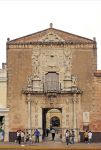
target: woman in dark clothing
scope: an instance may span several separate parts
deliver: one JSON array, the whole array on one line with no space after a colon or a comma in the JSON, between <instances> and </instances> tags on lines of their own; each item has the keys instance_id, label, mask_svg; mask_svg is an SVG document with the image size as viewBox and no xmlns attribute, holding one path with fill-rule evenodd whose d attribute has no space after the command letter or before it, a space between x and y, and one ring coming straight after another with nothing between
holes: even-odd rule
<instances>
[{"instance_id":1,"label":"woman in dark clothing","mask_svg":"<svg viewBox=\"0 0 101 150\"><path fill-rule=\"evenodd\" d=\"M69 130L66 130L65 136L66 138L66 142L68 146L69 143L70 138L69 140L70 137L70 133Z\"/></svg>"},{"instance_id":2,"label":"woman in dark clothing","mask_svg":"<svg viewBox=\"0 0 101 150\"><path fill-rule=\"evenodd\" d=\"M21 144L21 131L18 131L17 139L19 144Z\"/></svg>"}]
</instances>

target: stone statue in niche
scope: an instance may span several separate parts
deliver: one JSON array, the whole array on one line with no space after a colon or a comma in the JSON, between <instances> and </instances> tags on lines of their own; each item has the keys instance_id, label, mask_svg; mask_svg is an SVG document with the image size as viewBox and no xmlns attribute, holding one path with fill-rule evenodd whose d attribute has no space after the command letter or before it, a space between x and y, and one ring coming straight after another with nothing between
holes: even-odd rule
<instances>
[{"instance_id":1,"label":"stone statue in niche","mask_svg":"<svg viewBox=\"0 0 101 150\"><path fill-rule=\"evenodd\" d=\"M31 85L32 85L32 76L28 76L27 78L27 82L28 86Z\"/></svg>"},{"instance_id":2,"label":"stone statue in niche","mask_svg":"<svg viewBox=\"0 0 101 150\"><path fill-rule=\"evenodd\" d=\"M70 56L65 56L65 63L66 71L69 71L71 68L71 60Z\"/></svg>"},{"instance_id":3,"label":"stone statue in niche","mask_svg":"<svg viewBox=\"0 0 101 150\"><path fill-rule=\"evenodd\" d=\"M65 58L66 71L69 71L71 68L71 60L70 56L65 56L66 60Z\"/></svg>"},{"instance_id":4,"label":"stone statue in niche","mask_svg":"<svg viewBox=\"0 0 101 150\"><path fill-rule=\"evenodd\" d=\"M27 94L27 101L31 101L31 95L29 94Z\"/></svg>"},{"instance_id":5,"label":"stone statue in niche","mask_svg":"<svg viewBox=\"0 0 101 150\"><path fill-rule=\"evenodd\" d=\"M71 51L69 50L64 50L64 61L65 69L65 73L66 73L71 70Z\"/></svg>"},{"instance_id":6,"label":"stone statue in niche","mask_svg":"<svg viewBox=\"0 0 101 150\"><path fill-rule=\"evenodd\" d=\"M76 86L77 84L77 75L72 75L72 86Z\"/></svg>"},{"instance_id":7,"label":"stone statue in niche","mask_svg":"<svg viewBox=\"0 0 101 150\"><path fill-rule=\"evenodd\" d=\"M32 57L32 61L33 73L33 77L38 78L39 76L39 59L38 61L39 57L38 55L33 55Z\"/></svg>"}]
</instances>

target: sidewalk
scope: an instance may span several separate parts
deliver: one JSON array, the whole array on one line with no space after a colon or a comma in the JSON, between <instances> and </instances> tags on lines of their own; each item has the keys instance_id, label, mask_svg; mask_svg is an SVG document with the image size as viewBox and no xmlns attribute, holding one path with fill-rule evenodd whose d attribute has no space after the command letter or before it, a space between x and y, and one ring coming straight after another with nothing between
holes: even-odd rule
<instances>
[{"instance_id":1,"label":"sidewalk","mask_svg":"<svg viewBox=\"0 0 101 150\"><path fill-rule=\"evenodd\" d=\"M68 149L75 150L73 149L79 150L83 150L87 149L96 150L98 149L99 150L101 149L101 143L97 143L87 144L83 143L69 144L67 147L66 143L61 142L49 141L48 142L38 143L32 143L34 144L28 143L20 145L17 143L15 143L11 142L13 143L5 142L0 142L0 149L4 149L2 150L6 149L6 150L10 149L8 150L13 149L11 150L15 149L13 150L18 149L24 149L22 150L28 149L32 149L36 150L39 149L37 150L47 149L49 150L54 149L61 150Z\"/></svg>"}]
</instances>

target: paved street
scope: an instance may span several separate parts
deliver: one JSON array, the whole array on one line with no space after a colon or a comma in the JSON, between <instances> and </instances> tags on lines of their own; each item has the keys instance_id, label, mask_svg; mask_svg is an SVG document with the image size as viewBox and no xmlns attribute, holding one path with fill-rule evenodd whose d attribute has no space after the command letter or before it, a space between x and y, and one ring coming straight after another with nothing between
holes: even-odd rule
<instances>
[{"instance_id":1,"label":"paved street","mask_svg":"<svg viewBox=\"0 0 101 150\"><path fill-rule=\"evenodd\" d=\"M75 150L74 149L78 150L81 149L79 150L90 149L95 149L93 150L101 149L101 143L97 143L87 144L83 143L69 144L67 147L66 143L61 142L49 141L50 142L36 143L32 143L34 144L28 143L19 145L18 143L11 143L7 142L3 143L1 141L0 145L0 149L8 149L6 150L10 149L14 150L12 149L24 149L22 150L27 149L35 149L33 150L38 149L49 149L47 150L54 149L62 149L60 150L65 149L69 149L73 150L71 149Z\"/></svg>"}]
</instances>

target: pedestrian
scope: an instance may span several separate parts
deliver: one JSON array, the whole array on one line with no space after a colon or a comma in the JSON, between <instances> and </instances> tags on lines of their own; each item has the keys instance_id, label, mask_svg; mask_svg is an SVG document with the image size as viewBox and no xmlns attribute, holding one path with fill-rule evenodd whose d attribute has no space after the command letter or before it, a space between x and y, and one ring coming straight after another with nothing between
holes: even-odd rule
<instances>
[{"instance_id":1,"label":"pedestrian","mask_svg":"<svg viewBox=\"0 0 101 150\"><path fill-rule=\"evenodd\" d=\"M55 129L53 127L51 131L52 137L52 141L54 141L55 135Z\"/></svg>"},{"instance_id":2,"label":"pedestrian","mask_svg":"<svg viewBox=\"0 0 101 150\"><path fill-rule=\"evenodd\" d=\"M72 144L72 134L70 130L69 131L69 143Z\"/></svg>"},{"instance_id":3,"label":"pedestrian","mask_svg":"<svg viewBox=\"0 0 101 150\"><path fill-rule=\"evenodd\" d=\"M1 126L0 131L0 141L2 141L3 143L4 139L4 131Z\"/></svg>"},{"instance_id":4,"label":"pedestrian","mask_svg":"<svg viewBox=\"0 0 101 150\"><path fill-rule=\"evenodd\" d=\"M24 131L21 131L21 141L23 144L25 140L24 137L25 139L25 135Z\"/></svg>"},{"instance_id":5,"label":"pedestrian","mask_svg":"<svg viewBox=\"0 0 101 150\"><path fill-rule=\"evenodd\" d=\"M87 143L88 143L88 133L87 129L84 133L84 142Z\"/></svg>"},{"instance_id":6,"label":"pedestrian","mask_svg":"<svg viewBox=\"0 0 101 150\"><path fill-rule=\"evenodd\" d=\"M92 142L92 132L90 130L88 133L88 141L90 145Z\"/></svg>"},{"instance_id":7,"label":"pedestrian","mask_svg":"<svg viewBox=\"0 0 101 150\"><path fill-rule=\"evenodd\" d=\"M48 137L49 132L50 132L48 128L46 128L46 137Z\"/></svg>"},{"instance_id":8,"label":"pedestrian","mask_svg":"<svg viewBox=\"0 0 101 150\"><path fill-rule=\"evenodd\" d=\"M76 142L74 140L75 136L75 132L76 131L72 130L71 135L71 143L74 144Z\"/></svg>"},{"instance_id":9,"label":"pedestrian","mask_svg":"<svg viewBox=\"0 0 101 150\"><path fill-rule=\"evenodd\" d=\"M27 143L30 139L30 135L28 131L26 134L26 141Z\"/></svg>"},{"instance_id":10,"label":"pedestrian","mask_svg":"<svg viewBox=\"0 0 101 150\"><path fill-rule=\"evenodd\" d=\"M35 143L39 143L39 136L41 135L38 129L36 129L33 135L35 135Z\"/></svg>"},{"instance_id":11,"label":"pedestrian","mask_svg":"<svg viewBox=\"0 0 101 150\"><path fill-rule=\"evenodd\" d=\"M65 134L66 142L67 146L69 143L69 139L70 141L69 137L70 139L70 133L68 129L67 129Z\"/></svg>"},{"instance_id":12,"label":"pedestrian","mask_svg":"<svg viewBox=\"0 0 101 150\"><path fill-rule=\"evenodd\" d=\"M21 131L20 129L17 133L17 136L18 144L21 144Z\"/></svg>"}]
</instances>

